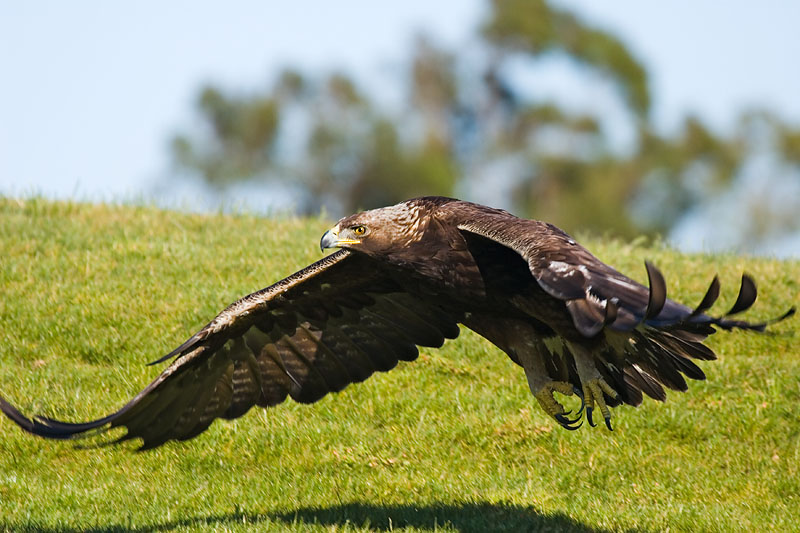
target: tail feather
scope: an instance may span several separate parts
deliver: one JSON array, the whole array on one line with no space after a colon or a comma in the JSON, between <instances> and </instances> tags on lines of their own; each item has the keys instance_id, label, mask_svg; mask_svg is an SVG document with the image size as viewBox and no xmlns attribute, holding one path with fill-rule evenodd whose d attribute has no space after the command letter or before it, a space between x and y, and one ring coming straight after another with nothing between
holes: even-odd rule
<instances>
[{"instance_id":1,"label":"tail feather","mask_svg":"<svg viewBox=\"0 0 800 533\"><path fill-rule=\"evenodd\" d=\"M631 387L635 388L646 394L653 399L660 401L666 401L666 393L657 380L648 374L636 364L628 365L624 370L625 383Z\"/></svg>"},{"instance_id":2,"label":"tail feather","mask_svg":"<svg viewBox=\"0 0 800 533\"><path fill-rule=\"evenodd\" d=\"M701 360L716 360L717 356L710 348L698 341L689 341L681 338L673 332L652 330L649 335L652 339L663 346L668 350L686 357Z\"/></svg>"},{"instance_id":3,"label":"tail feather","mask_svg":"<svg viewBox=\"0 0 800 533\"><path fill-rule=\"evenodd\" d=\"M618 397L612 397L604 393L604 399L609 407L615 407L624 403L629 405L636 406L641 404L643 398L641 391L637 388L626 385L624 374L620 366L609 364L607 360L603 362L606 364L596 365L596 367L605 381L618 393ZM615 354L606 352L603 357L614 357Z\"/></svg>"},{"instance_id":4,"label":"tail feather","mask_svg":"<svg viewBox=\"0 0 800 533\"><path fill-rule=\"evenodd\" d=\"M719 277L715 275L707 291L699 305L693 310L689 318L703 314L706 311L711 308L718 298L720 293L720 286Z\"/></svg>"},{"instance_id":5,"label":"tail feather","mask_svg":"<svg viewBox=\"0 0 800 533\"><path fill-rule=\"evenodd\" d=\"M763 332L770 326L774 324L782 321L792 316L796 313L796 308L792 307L780 316L756 323L739 320L733 320L723 317L717 318L709 317L708 322L717 326L725 330L739 329Z\"/></svg>"},{"instance_id":6,"label":"tail feather","mask_svg":"<svg viewBox=\"0 0 800 533\"><path fill-rule=\"evenodd\" d=\"M739 292L736 300L733 306L726 314L726 316L737 314L750 308L757 298L757 288L753 279L748 274L743 273Z\"/></svg>"},{"instance_id":7,"label":"tail feather","mask_svg":"<svg viewBox=\"0 0 800 533\"><path fill-rule=\"evenodd\" d=\"M714 360L718 356L702 342L718 328L726 330L736 329L764 331L766 327L791 317L796 311L794 306L779 316L763 322L751 322L730 317L751 308L757 297L757 287L751 276L744 273L735 303L723 316L712 316L705 313L716 303L720 293L719 278L715 276L699 304L692 310L667 298L664 278L655 266L647 261L646 265L650 287L646 308L637 310L630 307L620 307L615 314L617 321L610 321L608 335L609 347L616 346L617 353L605 354L598 361L596 365L605 379L620 395L622 401L635 406L643 393L661 402L667 398L663 387L681 391L687 390L686 378L697 380L706 380L705 372L691 360ZM619 340L612 342L621 332L628 340L624 346L619 346Z\"/></svg>"},{"instance_id":8,"label":"tail feather","mask_svg":"<svg viewBox=\"0 0 800 533\"><path fill-rule=\"evenodd\" d=\"M645 262L649 283L649 295L647 307L644 316L645 321L654 319L662 312L667 300L667 290L664 278L660 271L650 262Z\"/></svg>"}]
</instances>

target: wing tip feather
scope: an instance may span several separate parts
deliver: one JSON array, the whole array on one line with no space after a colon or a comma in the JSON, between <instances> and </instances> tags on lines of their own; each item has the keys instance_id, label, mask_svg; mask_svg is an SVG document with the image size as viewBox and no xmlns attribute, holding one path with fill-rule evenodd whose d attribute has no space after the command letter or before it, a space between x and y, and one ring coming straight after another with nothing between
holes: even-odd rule
<instances>
[{"instance_id":1,"label":"wing tip feather","mask_svg":"<svg viewBox=\"0 0 800 533\"><path fill-rule=\"evenodd\" d=\"M750 308L757 299L757 287L753 278L745 272L742 276L740 288L735 302L729 311L723 316L729 316L737 314Z\"/></svg>"},{"instance_id":2,"label":"wing tip feather","mask_svg":"<svg viewBox=\"0 0 800 533\"><path fill-rule=\"evenodd\" d=\"M650 320L656 318L661 312L666 304L667 296L667 291L665 279L659 269L646 259L645 264L647 272L649 285L649 296L646 310L644 320Z\"/></svg>"},{"instance_id":3,"label":"wing tip feather","mask_svg":"<svg viewBox=\"0 0 800 533\"><path fill-rule=\"evenodd\" d=\"M111 422L117 413L97 420L83 423L73 423L65 422L39 415L29 418L24 415L14 406L0 396L0 411L27 433L44 438L63 440L80 437L87 432L99 429Z\"/></svg>"}]
</instances>

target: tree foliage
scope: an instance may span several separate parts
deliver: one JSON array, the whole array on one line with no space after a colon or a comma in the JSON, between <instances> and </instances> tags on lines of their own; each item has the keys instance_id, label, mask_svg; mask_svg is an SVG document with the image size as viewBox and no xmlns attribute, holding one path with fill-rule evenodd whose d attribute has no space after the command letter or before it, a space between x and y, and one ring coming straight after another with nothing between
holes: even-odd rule
<instances>
[{"instance_id":1,"label":"tree foliage","mask_svg":"<svg viewBox=\"0 0 800 533\"><path fill-rule=\"evenodd\" d=\"M739 179L752 158L768 150L796 173L800 164L800 131L766 112L744 114L737 129L720 136L695 116L686 117L679 131L668 135L657 132L649 119L651 96L646 68L620 38L542 0L494 0L475 43L485 58L475 60L474 51L446 51L422 36L414 44L403 80L404 103L394 107L366 92L347 74L338 72L310 75L289 69L279 74L271 86L251 94L237 94L212 85L201 89L195 106L204 128L198 133L176 135L171 145L176 163L218 189L243 180L282 184L295 192L299 211L312 214L324 206L334 215L379 206L422 194L463 195L481 201L483 192L505 191L506 203L522 214L549 220L570 231L586 228L627 236L668 232L684 215L708 203ZM591 72L616 89L636 138L631 149L621 151L609 141L610 120L600 111L579 113L567 106L537 99L509 73L509 66L521 59L532 66L555 56L569 61L576 69ZM754 206L763 222L757 235L777 228L799 229L796 219ZM800 209L800 199L787 209Z\"/></svg>"},{"instance_id":2,"label":"tree foliage","mask_svg":"<svg viewBox=\"0 0 800 533\"><path fill-rule=\"evenodd\" d=\"M494 0L492 14L484 29L484 35L493 43L506 51L517 51L534 57L553 52L562 52L572 59L609 76L621 90L631 110L640 116L646 116L650 106L650 93L645 69L620 40L608 32L586 25L572 13L554 8L544 0Z\"/></svg>"}]
</instances>

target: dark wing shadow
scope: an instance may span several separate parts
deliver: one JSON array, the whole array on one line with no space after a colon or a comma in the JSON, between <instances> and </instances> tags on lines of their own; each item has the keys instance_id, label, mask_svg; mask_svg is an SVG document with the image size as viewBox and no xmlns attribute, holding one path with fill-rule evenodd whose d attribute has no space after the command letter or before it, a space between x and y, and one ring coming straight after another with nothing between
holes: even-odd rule
<instances>
[{"instance_id":1,"label":"dark wing shadow","mask_svg":"<svg viewBox=\"0 0 800 533\"><path fill-rule=\"evenodd\" d=\"M27 532L64 533L91 532L135 533L154 531L166 532L189 526L212 529L230 524L252 524L257 531L258 524L277 523L296 525L347 526L366 527L373 531L389 531L404 527L411 527L431 531L446 528L462 533L506 532L603 532L608 531L578 522L562 513L545 514L532 506L526 506L477 502L471 503L414 505L386 505L363 503L351 503L326 507L303 507L291 512L258 514L243 512L190 518L143 526L127 526L121 524L78 528L62 527L44 527L35 523L0 523L0 530Z\"/></svg>"},{"instance_id":2,"label":"dark wing shadow","mask_svg":"<svg viewBox=\"0 0 800 533\"><path fill-rule=\"evenodd\" d=\"M471 503L415 505L379 505L363 503L352 503L328 507L301 508L291 513L272 515L273 520L281 520L288 524L301 523L328 526L341 526L348 525L366 527L374 531L389 531L404 527L412 527L431 531L445 528L464 533L479 533L496 531L519 532L579 532L584 533L606 531L580 523L561 513L545 514L532 506L486 503Z\"/></svg>"}]
</instances>

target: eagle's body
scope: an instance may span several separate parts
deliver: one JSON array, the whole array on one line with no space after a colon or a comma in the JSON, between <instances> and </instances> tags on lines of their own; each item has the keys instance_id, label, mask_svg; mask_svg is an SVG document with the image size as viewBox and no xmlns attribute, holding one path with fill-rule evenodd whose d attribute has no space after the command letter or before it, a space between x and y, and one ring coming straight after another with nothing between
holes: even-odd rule
<instances>
[{"instance_id":1,"label":"eagle's body","mask_svg":"<svg viewBox=\"0 0 800 533\"><path fill-rule=\"evenodd\" d=\"M71 424L40 417L30 420L0 397L0 409L25 430L44 437L69 438L95 429L123 426L129 431L120 439L143 438L143 448L155 447L171 439L186 440L205 430L217 417L238 418L254 405L273 406L289 397L307 404L396 365L398 361L417 358L417 345L437 347L459 334L459 322L487 338L524 369L532 392L548 414L568 429L576 429L581 413L572 421L553 397L553 392L580 394L591 424L593 407L600 409L610 429L610 407L625 403L638 406L645 394L659 400L665 399L664 387L686 391L684 376L702 380L705 374L690 360L716 358L701 342L718 327L762 330L765 325L705 315L720 290L716 278L701 304L695 310L668 300L662 275L648 263L649 289L604 264L557 227L539 221L520 219L504 211L447 198L427 197L346 217L322 237L321 246L344 248L279 282L232 304L201 330L161 360L177 357L158 378L115 414L88 423ZM726 316L747 309L756 298L755 285L745 275L736 304Z\"/></svg>"}]
</instances>

